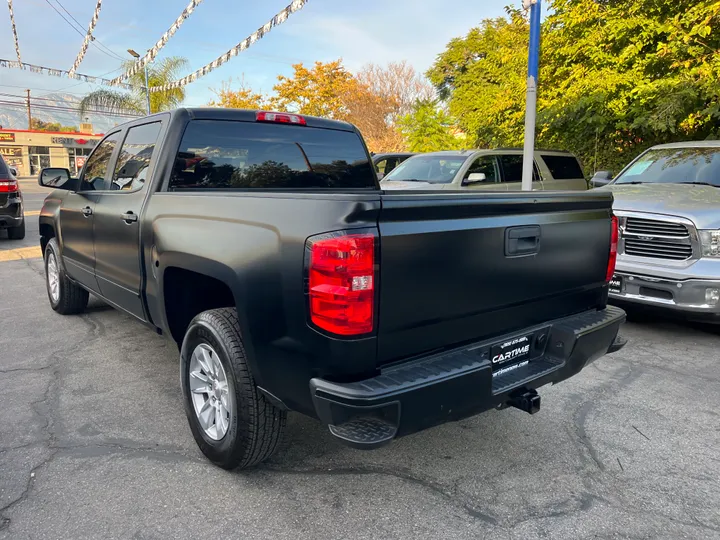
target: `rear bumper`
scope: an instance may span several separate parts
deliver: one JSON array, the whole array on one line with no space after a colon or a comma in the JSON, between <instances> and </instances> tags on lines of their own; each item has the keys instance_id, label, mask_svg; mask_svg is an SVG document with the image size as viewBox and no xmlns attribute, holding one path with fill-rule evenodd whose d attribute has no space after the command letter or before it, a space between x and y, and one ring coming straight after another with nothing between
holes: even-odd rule
<instances>
[{"instance_id":1,"label":"rear bumper","mask_svg":"<svg viewBox=\"0 0 720 540\"><path fill-rule=\"evenodd\" d=\"M21 226L23 219L23 211L22 198L18 197L9 197L5 203L0 205L0 228L14 227Z\"/></svg>"},{"instance_id":2,"label":"rear bumper","mask_svg":"<svg viewBox=\"0 0 720 540\"><path fill-rule=\"evenodd\" d=\"M317 416L330 427L331 432L348 444L360 448L373 448L389 442L393 439L436 425L466 417L494 408L505 406L519 393L530 392L546 384L560 382L580 372L585 366L607 353L620 349L625 343L618 338L618 330L625 318L624 310L609 305L606 310L595 310L522 330L518 332L386 368L376 377L352 383L337 383L317 378L311 380L310 387ZM542 343L533 343L532 353L525 365L493 375L490 351L492 346L532 333L546 336Z\"/></svg>"}]
</instances>

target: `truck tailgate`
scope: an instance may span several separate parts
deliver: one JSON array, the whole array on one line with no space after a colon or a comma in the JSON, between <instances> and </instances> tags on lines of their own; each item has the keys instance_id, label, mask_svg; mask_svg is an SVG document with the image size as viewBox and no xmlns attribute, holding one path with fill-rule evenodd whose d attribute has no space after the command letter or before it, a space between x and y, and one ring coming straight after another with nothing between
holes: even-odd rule
<instances>
[{"instance_id":1,"label":"truck tailgate","mask_svg":"<svg viewBox=\"0 0 720 540\"><path fill-rule=\"evenodd\" d=\"M383 194L379 221L380 243L380 300L378 334L378 363L384 364L436 349L503 334L596 307L604 307L607 298L606 275L610 243L612 196L606 193L584 192L481 194L423 192Z\"/></svg>"}]
</instances>

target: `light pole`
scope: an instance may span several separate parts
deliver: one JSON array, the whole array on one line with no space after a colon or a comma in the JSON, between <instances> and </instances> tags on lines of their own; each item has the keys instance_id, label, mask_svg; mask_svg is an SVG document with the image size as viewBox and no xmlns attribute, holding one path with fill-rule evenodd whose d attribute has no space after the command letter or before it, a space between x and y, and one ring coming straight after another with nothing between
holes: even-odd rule
<instances>
[{"instance_id":1,"label":"light pole","mask_svg":"<svg viewBox=\"0 0 720 540\"><path fill-rule=\"evenodd\" d=\"M147 102L147 114L149 115L151 114L150 99L149 83L148 72L148 64L146 63L144 67L145 83L146 94ZM128 49L127 52L136 59L140 59L140 55L132 49Z\"/></svg>"},{"instance_id":2,"label":"light pole","mask_svg":"<svg viewBox=\"0 0 720 540\"><path fill-rule=\"evenodd\" d=\"M534 159L537 95L537 85L539 61L541 0L523 0L523 8L530 10L529 22L530 26L528 61L528 70L526 94L526 106L523 163L522 178L522 190L528 191L532 190L532 182Z\"/></svg>"}]
</instances>

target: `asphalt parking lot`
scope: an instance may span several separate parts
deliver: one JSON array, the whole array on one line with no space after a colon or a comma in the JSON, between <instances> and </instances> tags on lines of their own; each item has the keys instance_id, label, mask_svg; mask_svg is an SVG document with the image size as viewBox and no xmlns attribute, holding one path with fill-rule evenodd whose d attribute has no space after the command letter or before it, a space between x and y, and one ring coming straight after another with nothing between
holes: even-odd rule
<instances>
[{"instance_id":1,"label":"asphalt parking lot","mask_svg":"<svg viewBox=\"0 0 720 540\"><path fill-rule=\"evenodd\" d=\"M344 448L316 421L291 414L284 448L270 462L250 471L231 473L212 466L202 457L192 438L182 409L176 348L158 335L94 299L83 316L63 317L50 310L45 291L42 261L32 249L37 243L37 212L46 193L27 181L28 234L26 240L12 242L0 234L0 539L49 538L317 538L491 538L495 539L720 538L720 329L652 319L626 324L622 333L630 340L626 348L593 364L578 376L555 387L542 388L543 409L534 417L516 410L496 411L414 435L371 453Z\"/></svg>"}]
</instances>

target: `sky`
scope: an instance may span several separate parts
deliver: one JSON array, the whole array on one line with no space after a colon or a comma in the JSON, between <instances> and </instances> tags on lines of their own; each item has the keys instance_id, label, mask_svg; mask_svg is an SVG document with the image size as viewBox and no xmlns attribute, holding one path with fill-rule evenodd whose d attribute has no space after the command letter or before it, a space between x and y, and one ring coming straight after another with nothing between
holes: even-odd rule
<instances>
[{"instance_id":1,"label":"sky","mask_svg":"<svg viewBox=\"0 0 720 540\"><path fill-rule=\"evenodd\" d=\"M221 67L186 87L186 107L207 105L224 81L243 81L256 91L270 93L278 75L292 75L292 64L341 59L348 70L355 71L368 62L383 64L404 59L423 73L452 38L461 36L483 19L505 15L503 5L511 4L514 0L309 0L305 7L253 45ZM159 58L176 55L188 58L191 72L211 61L237 44L288 4L290 0L204 0L159 54ZM13 5L23 62L68 70L77 55L97 0L14 0ZM103 45L123 58L130 58L125 49L131 48L142 54L158 40L182 11L190 0L104 0L94 35ZM36 98L59 90L81 96L99 87L67 79L9 69L0 69L0 93L21 95L29 87ZM119 73L120 60L91 45L77 73L111 78ZM0 5L0 59L16 60L7 7L3 1ZM48 4L58 2L82 24L82 33L75 31Z\"/></svg>"}]
</instances>

